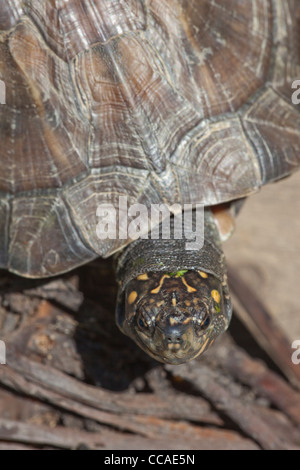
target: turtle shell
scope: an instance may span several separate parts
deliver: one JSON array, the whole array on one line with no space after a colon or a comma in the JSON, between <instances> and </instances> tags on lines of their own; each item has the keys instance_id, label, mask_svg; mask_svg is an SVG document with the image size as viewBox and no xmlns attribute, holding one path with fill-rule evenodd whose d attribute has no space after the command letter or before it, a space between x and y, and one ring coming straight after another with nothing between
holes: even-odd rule
<instances>
[{"instance_id":1,"label":"turtle shell","mask_svg":"<svg viewBox=\"0 0 300 470\"><path fill-rule=\"evenodd\" d=\"M296 0L50 0L1 0L0 25L0 77L6 88L6 104L0 104L0 266L22 275L34 277L48 276L69 270L98 256L108 256L128 243L129 239L99 240L96 231L98 206L109 202L118 208L119 196L127 196L128 204L177 203L201 203L208 206L244 197L256 191L264 184L290 174L300 164L300 108L292 103L292 83L300 77L300 39L299 34L300 2ZM118 213L120 224L126 219L121 209Z\"/></svg>"}]
</instances>

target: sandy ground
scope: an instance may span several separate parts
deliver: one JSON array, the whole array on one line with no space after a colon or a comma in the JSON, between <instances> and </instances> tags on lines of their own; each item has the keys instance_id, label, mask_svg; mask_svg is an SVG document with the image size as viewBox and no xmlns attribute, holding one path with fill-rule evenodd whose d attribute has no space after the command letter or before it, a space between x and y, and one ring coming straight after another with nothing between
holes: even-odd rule
<instances>
[{"instance_id":1,"label":"sandy ground","mask_svg":"<svg viewBox=\"0 0 300 470\"><path fill-rule=\"evenodd\" d=\"M271 313L275 315L279 323L286 332L291 340L300 339L300 185L300 172L275 184L271 184L263 188L259 193L254 195L247 200L236 222L236 230L234 236L224 244L224 250L229 264L247 281L267 307Z\"/></svg>"}]
</instances>

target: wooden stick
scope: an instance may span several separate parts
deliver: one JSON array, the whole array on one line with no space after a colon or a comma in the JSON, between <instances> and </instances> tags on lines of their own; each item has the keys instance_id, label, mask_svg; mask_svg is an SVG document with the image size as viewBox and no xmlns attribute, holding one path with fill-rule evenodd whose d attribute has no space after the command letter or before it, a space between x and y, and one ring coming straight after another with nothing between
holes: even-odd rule
<instances>
[{"instance_id":1,"label":"wooden stick","mask_svg":"<svg viewBox=\"0 0 300 470\"><path fill-rule=\"evenodd\" d=\"M293 351L290 343L285 335L276 323L263 304L248 285L229 268L228 271L229 282L232 294L234 309L241 320L252 333L256 340L270 356L290 381L300 389L300 367L292 363L291 356Z\"/></svg>"}]
</instances>

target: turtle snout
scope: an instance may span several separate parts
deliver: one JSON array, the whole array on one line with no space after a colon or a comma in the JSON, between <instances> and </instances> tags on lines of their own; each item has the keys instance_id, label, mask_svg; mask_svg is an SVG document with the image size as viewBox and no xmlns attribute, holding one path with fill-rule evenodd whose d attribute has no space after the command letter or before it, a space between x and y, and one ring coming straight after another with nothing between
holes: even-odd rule
<instances>
[{"instance_id":1,"label":"turtle snout","mask_svg":"<svg viewBox=\"0 0 300 470\"><path fill-rule=\"evenodd\" d=\"M173 351L177 351L180 349L184 348L184 346L186 342L186 326L177 324L175 325L170 324L164 328L164 341L166 349Z\"/></svg>"},{"instance_id":2,"label":"turtle snout","mask_svg":"<svg viewBox=\"0 0 300 470\"><path fill-rule=\"evenodd\" d=\"M174 343L179 344L183 341L182 340L181 332L177 330L173 330L175 331L168 332L167 335L167 340L168 344Z\"/></svg>"}]
</instances>

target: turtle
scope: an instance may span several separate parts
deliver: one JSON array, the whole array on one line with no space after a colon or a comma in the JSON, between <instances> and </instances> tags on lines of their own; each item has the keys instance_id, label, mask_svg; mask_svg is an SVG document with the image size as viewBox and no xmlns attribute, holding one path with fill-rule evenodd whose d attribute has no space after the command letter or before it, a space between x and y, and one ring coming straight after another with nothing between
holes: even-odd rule
<instances>
[{"instance_id":1,"label":"turtle","mask_svg":"<svg viewBox=\"0 0 300 470\"><path fill-rule=\"evenodd\" d=\"M69 271L96 258L113 256L119 289L116 310L117 326L155 360L172 364L179 364L198 357L229 327L232 311L222 244L233 232L235 218L245 199L266 184L287 177L300 166L300 109L294 99L300 76L300 2L295 0L92 0L1 0L0 27L0 82L5 93L0 106L0 267L24 277L45 278ZM143 208L157 216L141 222ZM195 236L193 248L187 247Z\"/></svg>"}]
</instances>

